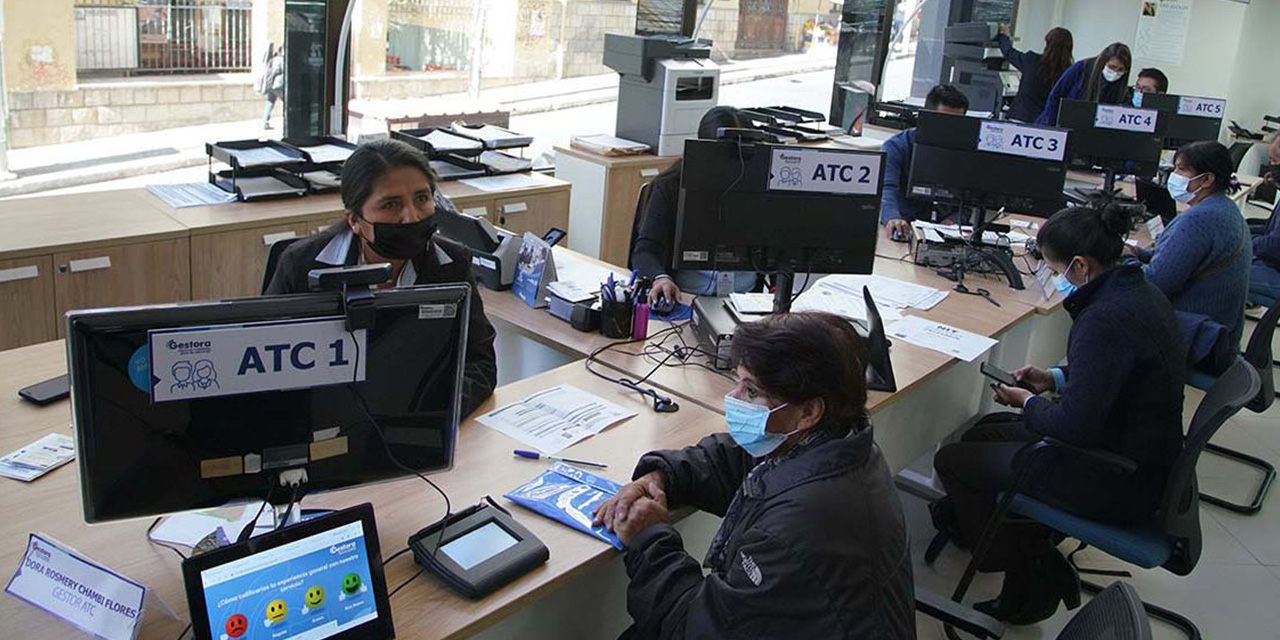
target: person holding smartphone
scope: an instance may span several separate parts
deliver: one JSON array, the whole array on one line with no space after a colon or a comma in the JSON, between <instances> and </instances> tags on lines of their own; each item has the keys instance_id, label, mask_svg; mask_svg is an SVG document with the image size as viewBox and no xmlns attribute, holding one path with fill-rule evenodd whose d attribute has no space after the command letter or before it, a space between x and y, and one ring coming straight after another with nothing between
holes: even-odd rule
<instances>
[{"instance_id":1,"label":"person holding smartphone","mask_svg":"<svg viewBox=\"0 0 1280 640\"><path fill-rule=\"evenodd\" d=\"M1129 220L1118 208L1077 207L1061 210L1043 224L1036 241L1073 321L1068 340L1068 365L1048 370L1026 365L1012 372L1013 385L992 383L996 402L1022 411L984 417L957 442L942 447L934 457L934 468L948 496L932 506L935 527L972 549L995 508L997 497L1013 483L1024 446L1048 436L1082 448L1104 450L1136 462L1137 471L1123 474L1083 458L1060 456L1039 460L1022 492L1087 519L1116 524L1139 524L1151 520L1158 509L1171 468L1181 449L1186 350L1173 308L1160 289L1145 279L1140 265L1120 261ZM1057 552L1051 532L1040 524L1018 524L1003 526L979 570L1005 572L1003 587L998 599L974 605L976 609L1012 624L1032 624L1050 617L1062 602L1079 604L1079 579L1071 565Z\"/></svg>"}]
</instances>

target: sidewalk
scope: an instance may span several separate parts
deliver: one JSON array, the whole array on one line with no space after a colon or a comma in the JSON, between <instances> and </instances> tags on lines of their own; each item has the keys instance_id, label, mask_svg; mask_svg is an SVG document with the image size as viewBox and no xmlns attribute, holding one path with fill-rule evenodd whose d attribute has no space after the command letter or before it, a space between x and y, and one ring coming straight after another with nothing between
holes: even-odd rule
<instances>
[{"instance_id":1,"label":"sidewalk","mask_svg":"<svg viewBox=\"0 0 1280 640\"><path fill-rule=\"evenodd\" d=\"M0 198L29 194L198 166L208 162L204 144L214 141L280 137L282 124L278 115L270 131L263 131L259 120L220 123L78 142L19 149L8 151L9 169L19 177L0 183ZM478 103L498 106L516 115L526 115L616 101L618 80L616 73L495 88L482 91ZM721 64L721 85L728 85L835 68L834 49ZM413 100L411 105L435 112L457 112L468 100L465 94L450 94L429 99ZM351 101L351 108L358 111L363 101Z\"/></svg>"}]
</instances>

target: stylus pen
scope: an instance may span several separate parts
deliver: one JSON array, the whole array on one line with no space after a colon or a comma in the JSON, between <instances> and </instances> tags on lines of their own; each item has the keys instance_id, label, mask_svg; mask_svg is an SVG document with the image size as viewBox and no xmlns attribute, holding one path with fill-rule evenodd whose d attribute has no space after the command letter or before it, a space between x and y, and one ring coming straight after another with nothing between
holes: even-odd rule
<instances>
[{"instance_id":1,"label":"stylus pen","mask_svg":"<svg viewBox=\"0 0 1280 640\"><path fill-rule=\"evenodd\" d=\"M524 458L536 460L543 458L556 461L598 468L607 468L607 464L559 457L539 454L538 452L525 450L513 450L514 455Z\"/></svg>"}]
</instances>

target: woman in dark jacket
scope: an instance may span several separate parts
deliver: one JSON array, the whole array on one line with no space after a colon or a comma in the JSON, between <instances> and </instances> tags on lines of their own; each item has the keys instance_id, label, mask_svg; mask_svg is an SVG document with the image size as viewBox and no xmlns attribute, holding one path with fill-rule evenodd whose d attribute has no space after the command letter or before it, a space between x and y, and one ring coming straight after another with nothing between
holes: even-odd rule
<instances>
[{"instance_id":1,"label":"woman in dark jacket","mask_svg":"<svg viewBox=\"0 0 1280 640\"><path fill-rule=\"evenodd\" d=\"M1014 48L1007 32L1007 27L1003 26L997 40L1005 59L1021 72L1019 87L1009 114L1010 119L1023 122L1033 122L1042 111L1050 91L1067 68L1072 64L1073 38L1069 30L1059 27L1054 28L1045 33L1043 54L1032 51L1019 51Z\"/></svg>"},{"instance_id":2,"label":"woman in dark jacket","mask_svg":"<svg viewBox=\"0 0 1280 640\"><path fill-rule=\"evenodd\" d=\"M345 162L340 182L345 218L319 233L293 243L282 255L266 293L272 295L308 292L308 273L314 269L370 263L390 263L393 277L382 287L464 282L472 288L462 395L462 414L466 416L491 395L496 385L495 331L484 313L483 303L476 289L469 251L465 247L435 238L437 207L436 178L422 152L395 140L381 140L361 145Z\"/></svg>"},{"instance_id":3,"label":"woman in dark jacket","mask_svg":"<svg viewBox=\"0 0 1280 640\"><path fill-rule=\"evenodd\" d=\"M1127 45L1117 42L1106 47L1095 57L1077 61L1067 69L1053 86L1039 116L1035 120L1036 124L1053 125L1057 123L1060 102L1065 99L1080 100L1104 104L1127 104L1130 98L1128 80L1132 62L1131 52Z\"/></svg>"},{"instance_id":4,"label":"woman in dark jacket","mask_svg":"<svg viewBox=\"0 0 1280 640\"><path fill-rule=\"evenodd\" d=\"M1036 464L1025 493L1085 518L1116 524L1146 523L1156 512L1174 461L1181 449L1185 350L1173 309L1160 290L1146 281L1139 266L1119 262L1129 221L1119 211L1079 207L1059 211L1044 224L1036 239L1073 320L1068 343L1068 366L1047 371L1027 366L1012 372L1019 386L993 385L996 402L1022 410L1022 414L993 414L965 434L961 442L945 446L935 455L934 466L947 492L947 499L934 505L935 521L973 547L992 513L999 493L1010 487L1020 452L1026 444L1048 436L1084 448L1105 450L1136 462L1137 472L1123 474L1083 459L1059 457ZM1079 602L1079 583L1073 569L1054 547L1048 531L1037 525L1020 524L1003 527L981 570L1006 572L1000 598L974 607L1013 624L1031 624L1052 616L1064 598L1071 607ZM1038 395L1056 391L1056 400Z\"/></svg>"},{"instance_id":5,"label":"woman in dark jacket","mask_svg":"<svg viewBox=\"0 0 1280 640\"><path fill-rule=\"evenodd\" d=\"M636 479L597 511L597 521L617 532L628 548L624 559L630 581L627 602L634 624L624 638L907 639L915 637L914 600L909 547L899 500L888 468L873 438L867 415L863 344L849 323L828 313L779 314L739 326L732 343L740 382L725 398L728 433L710 436L683 450L651 452L642 457L633 474ZM703 564L711 570L705 577L698 561L686 554L679 534L668 523L668 507L691 506L725 517Z\"/></svg>"}]
</instances>

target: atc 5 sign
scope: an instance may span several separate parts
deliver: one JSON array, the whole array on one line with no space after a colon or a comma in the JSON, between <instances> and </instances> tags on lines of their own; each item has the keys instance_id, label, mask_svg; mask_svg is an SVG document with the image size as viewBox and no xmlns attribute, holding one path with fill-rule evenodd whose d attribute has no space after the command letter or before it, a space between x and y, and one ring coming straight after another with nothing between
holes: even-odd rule
<instances>
[{"instance_id":1,"label":"atc 5 sign","mask_svg":"<svg viewBox=\"0 0 1280 640\"><path fill-rule=\"evenodd\" d=\"M882 155L875 153L789 148L774 148L772 152L768 190L773 191L797 191L852 195L875 195L878 191L881 179Z\"/></svg>"},{"instance_id":2,"label":"atc 5 sign","mask_svg":"<svg viewBox=\"0 0 1280 640\"><path fill-rule=\"evenodd\" d=\"M1094 126L1100 128L1149 133L1155 132L1157 123L1158 112L1153 110L1139 109L1109 105L1098 105L1096 109Z\"/></svg>"},{"instance_id":3,"label":"atc 5 sign","mask_svg":"<svg viewBox=\"0 0 1280 640\"><path fill-rule=\"evenodd\" d=\"M1179 101L1177 113L1181 115L1195 116L1209 118L1222 118L1225 111L1225 100L1190 96L1182 96Z\"/></svg>"},{"instance_id":4,"label":"atc 5 sign","mask_svg":"<svg viewBox=\"0 0 1280 640\"><path fill-rule=\"evenodd\" d=\"M977 146L978 150L1039 159L1062 161L1064 157L1068 134L1065 130L1047 129L997 122L984 121L981 126Z\"/></svg>"},{"instance_id":5,"label":"atc 5 sign","mask_svg":"<svg viewBox=\"0 0 1280 640\"><path fill-rule=\"evenodd\" d=\"M366 330L346 331L343 318L325 318L295 322L246 324L149 333L149 343L152 402L162 402L321 386L363 381L365 377Z\"/></svg>"}]
</instances>

